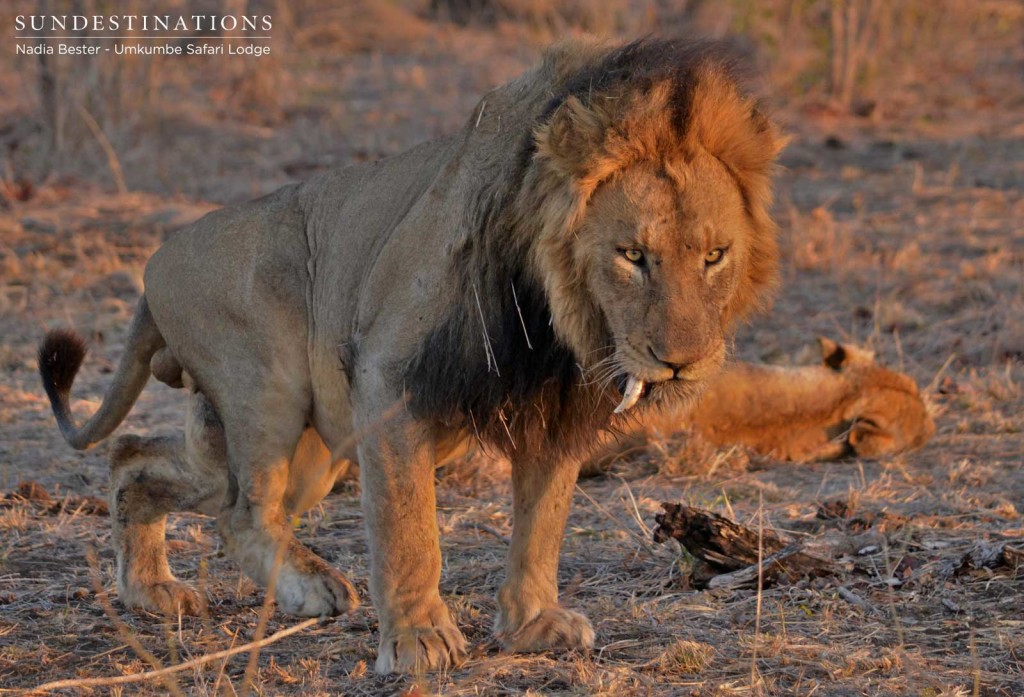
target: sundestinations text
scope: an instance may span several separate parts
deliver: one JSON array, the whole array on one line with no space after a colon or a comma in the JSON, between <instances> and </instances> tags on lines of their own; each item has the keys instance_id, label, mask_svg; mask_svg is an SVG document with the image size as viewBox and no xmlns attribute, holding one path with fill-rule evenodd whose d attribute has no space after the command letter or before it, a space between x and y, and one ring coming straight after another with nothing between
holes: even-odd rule
<instances>
[{"instance_id":1,"label":"sundestinations text","mask_svg":"<svg viewBox=\"0 0 1024 697\"><path fill-rule=\"evenodd\" d=\"M73 31L78 32L90 30L95 32L112 31L163 31L186 32L221 31L270 31L272 27L272 15L235 16L231 15L192 15L188 16L160 15L76 15L18 15L15 19L15 30L19 32L27 31L42 32Z\"/></svg>"}]
</instances>

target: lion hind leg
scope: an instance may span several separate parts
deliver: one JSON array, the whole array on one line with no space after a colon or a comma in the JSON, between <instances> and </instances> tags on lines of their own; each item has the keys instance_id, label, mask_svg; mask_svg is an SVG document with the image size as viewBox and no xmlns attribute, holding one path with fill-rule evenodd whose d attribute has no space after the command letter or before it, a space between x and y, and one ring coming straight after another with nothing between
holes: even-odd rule
<instances>
[{"instance_id":1,"label":"lion hind leg","mask_svg":"<svg viewBox=\"0 0 1024 697\"><path fill-rule=\"evenodd\" d=\"M277 603L284 612L301 616L330 616L350 612L359 606L358 592L347 578L295 539L289 519L305 501L297 494L289 499L288 489L292 456L307 435L303 409L286 409L287 396L279 391L280 398L262 397L257 401L282 404L279 414L262 414L258 421L250 421L251 414L237 406L222 413L231 479L225 506L218 518L218 526L230 554L250 578L272 589ZM313 449L319 454L322 445ZM323 457L313 458L322 463ZM323 492L329 491L329 482Z\"/></svg>"},{"instance_id":2,"label":"lion hind leg","mask_svg":"<svg viewBox=\"0 0 1024 697\"><path fill-rule=\"evenodd\" d=\"M113 539L117 560L119 596L126 605L173 616L180 614L194 615L201 611L201 596L191 587L175 578L167 561L165 541L166 517L168 513L192 511L212 515L219 513L227 488L226 450L223 427L211 403L202 393L193 390L190 395L184 435L150 437L124 436L118 440L111 457L111 507L114 512Z\"/></svg>"},{"instance_id":3,"label":"lion hind leg","mask_svg":"<svg viewBox=\"0 0 1024 697\"><path fill-rule=\"evenodd\" d=\"M209 509L207 502L222 498L226 481L204 476L187 457L185 439L180 436L144 437L129 435L119 438L112 454L111 508L113 513L112 537L117 561L117 580L120 598L125 605L171 616L199 614L202 607L201 596L190 586L174 577L168 562L165 541L166 515L171 512Z\"/></svg>"}]
</instances>

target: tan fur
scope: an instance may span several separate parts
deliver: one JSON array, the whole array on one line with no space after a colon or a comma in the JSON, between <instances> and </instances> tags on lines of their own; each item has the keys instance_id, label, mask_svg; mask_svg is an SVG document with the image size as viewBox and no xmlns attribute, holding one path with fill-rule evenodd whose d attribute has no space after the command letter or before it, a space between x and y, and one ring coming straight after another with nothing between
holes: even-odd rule
<instances>
[{"instance_id":1,"label":"tan fur","mask_svg":"<svg viewBox=\"0 0 1024 697\"><path fill-rule=\"evenodd\" d=\"M634 447L647 438L685 431L719 447L743 445L765 456L799 462L833 460L848 456L879 457L922 447L934 433L935 426L913 378L878 365L870 351L821 338L822 366L780 367L737 362L729 365L709 381L702 399L687 413L670 412L649 417L634 434L610 443L587 463L587 472L594 474L605 470L624 447Z\"/></svg>"},{"instance_id":2,"label":"tan fur","mask_svg":"<svg viewBox=\"0 0 1024 697\"><path fill-rule=\"evenodd\" d=\"M744 444L765 455L795 461L829 460L844 456L878 457L921 447L934 433L935 427L913 379L877 364L872 353L854 346L841 345L824 338L819 340L823 354L822 366L785 368L739 364L724 371L710 383L708 392L686 420L698 434L716 445Z\"/></svg>"},{"instance_id":3,"label":"tan fur","mask_svg":"<svg viewBox=\"0 0 1024 697\"><path fill-rule=\"evenodd\" d=\"M171 509L215 512L228 551L252 579L275 584L278 605L287 612L315 616L349 610L358 602L350 583L295 540L287 517L322 497L345 462L358 457L370 557L370 591L380 621L379 673L440 668L461 660L466 644L438 592L441 564L434 490L434 466L474 435L511 454L515 527L494 630L508 650L590 647L595 636L587 618L558 604L558 553L580 461L602 427L622 426L633 416L613 417L616 377L628 374L651 384L650 403L692 400L723 362L729 322L758 305L772 284L776 259L775 228L768 216L768 170L781 141L710 48L676 42L642 42L620 49L575 41L555 48L535 70L485 96L460 132L379 163L332 172L250 203L210 214L160 248L145 269L146 301L160 340L126 347L127 363L148 368L168 384L192 384L190 418L184 441L122 439L113 466L120 590L126 602L169 612L194 609L198 599L169 574L161 538L164 515ZM644 249L646 267L625 260L621 247ZM719 264L704 261L716 247L726 250ZM70 371L54 369L59 389Z\"/></svg>"}]
</instances>

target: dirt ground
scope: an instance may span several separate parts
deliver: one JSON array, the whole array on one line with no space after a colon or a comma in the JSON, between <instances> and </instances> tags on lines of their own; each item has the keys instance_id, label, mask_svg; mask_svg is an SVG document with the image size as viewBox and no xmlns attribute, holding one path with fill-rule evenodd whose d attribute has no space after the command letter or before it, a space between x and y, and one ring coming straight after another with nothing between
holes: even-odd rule
<instances>
[{"instance_id":1,"label":"dirt ground","mask_svg":"<svg viewBox=\"0 0 1024 697\"><path fill-rule=\"evenodd\" d=\"M255 672L246 679L247 653L174 674L185 694L257 694L633 695L1024 695L1024 568L963 562L972 548L1024 542L1024 55L1020 23L978 49L972 69L935 76L922 71L858 116L808 92L777 91L770 101L793 141L781 159L775 212L782 228L783 282L772 311L737 331L736 356L771 363L808 363L818 334L868 345L919 381L937 420L935 437L919 452L884 459L801 465L771 461L736 450L694 453L679 435L623 455L607 476L580 481L564 543L561 574L564 601L593 619L598 645L589 653L512 656L501 653L489 634L512 514L506 466L479 458L438 473L438 501L444 563L442 590L474 650L464 666L441 676L381 679L373 674L376 619L366 591L367 551L355 486L330 497L298 523L297 536L357 581L365 605L349 617L321 622L263 648ZM252 639L264 596L225 556L211 518L172 515L167 532L175 573L202 586L210 602L203 618L174 621L123 609L115 597L109 520L93 497L106 497L109 443L79 454L61 440L36 374L35 347L47 328L71 325L90 339L91 350L73 391L79 416L96 406L119 357L147 258L173 230L217 206L243 200L317 171L394 153L459 126L483 90L515 75L537 58L552 33L509 24L459 27L379 5L373 26L391 22L394 31L330 34L331 21L282 50L260 77L247 73L158 83L152 106L105 124L128 190L116 192L108 157L93 137L71 140L53 170L37 180L24 152L40 146L30 65L5 54L0 86L0 130L7 166L0 209L0 495L0 622L0 695L60 679L121 676L188 661ZM886 512L906 519L886 532L886 543L855 557L840 578L802 579L765 589L693 590L688 578L694 560L675 543L655 545L650 532L662 501L680 501L800 536L818 534L834 524L816 517L818 506L840 499L859 512ZM153 382L119 432L166 433L182 427L182 394ZM166 694L176 687L156 679L121 687L71 688L64 694ZM39 482L52 499L12 495L24 481ZM267 635L297 623L276 612L269 619Z\"/></svg>"}]
</instances>

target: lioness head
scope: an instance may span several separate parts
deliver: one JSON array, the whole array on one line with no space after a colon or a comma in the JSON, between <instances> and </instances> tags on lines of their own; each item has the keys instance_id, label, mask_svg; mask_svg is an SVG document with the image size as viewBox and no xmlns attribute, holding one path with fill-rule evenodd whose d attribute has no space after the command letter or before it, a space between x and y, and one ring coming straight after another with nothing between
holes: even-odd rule
<instances>
[{"instance_id":1,"label":"lioness head","mask_svg":"<svg viewBox=\"0 0 1024 697\"><path fill-rule=\"evenodd\" d=\"M826 338L819 338L824 364L851 386L852 399L843 408L841 416L846 425L846 441L851 452L859 457L877 457L887 454L911 450L922 446L934 433L935 425L920 394L916 382L908 375L887 369L875 361L874 353L856 346L840 344Z\"/></svg>"},{"instance_id":2,"label":"lioness head","mask_svg":"<svg viewBox=\"0 0 1024 697\"><path fill-rule=\"evenodd\" d=\"M578 83L584 89L564 96L536 133L537 159L548 188L542 201L548 223L534 251L549 300L556 334L573 349L584 370L592 372L595 380L617 380L623 395L616 412L627 411L645 397L697 394L705 379L717 371L725 358L725 334L731 321L757 306L774 278L777 255L774 226L768 214L770 166L782 142L751 99L743 95L725 63L711 54L690 56L685 70L653 69L628 83L616 84L614 76L629 63L653 58L633 55L626 46Z\"/></svg>"}]
</instances>

